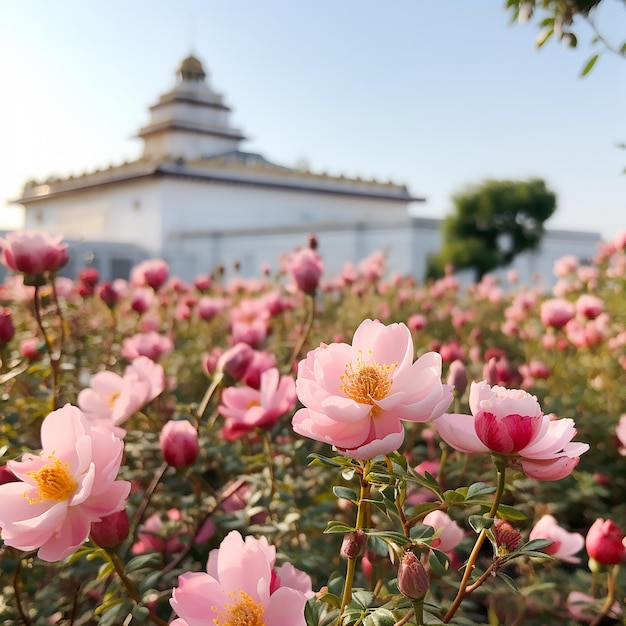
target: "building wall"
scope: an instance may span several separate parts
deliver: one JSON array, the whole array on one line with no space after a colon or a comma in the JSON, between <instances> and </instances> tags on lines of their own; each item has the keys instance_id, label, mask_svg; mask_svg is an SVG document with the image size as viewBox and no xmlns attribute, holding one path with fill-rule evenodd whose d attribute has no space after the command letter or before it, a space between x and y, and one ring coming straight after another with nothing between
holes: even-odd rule
<instances>
[{"instance_id":1,"label":"building wall","mask_svg":"<svg viewBox=\"0 0 626 626\"><path fill-rule=\"evenodd\" d=\"M150 181L134 181L116 185L104 186L91 190L80 190L30 203L25 208L25 229L43 229L53 234L63 234L67 239L94 241L107 241L137 244L148 250L154 255L161 254L161 226L160 209L162 201L161 181L154 179Z\"/></svg>"}]
</instances>

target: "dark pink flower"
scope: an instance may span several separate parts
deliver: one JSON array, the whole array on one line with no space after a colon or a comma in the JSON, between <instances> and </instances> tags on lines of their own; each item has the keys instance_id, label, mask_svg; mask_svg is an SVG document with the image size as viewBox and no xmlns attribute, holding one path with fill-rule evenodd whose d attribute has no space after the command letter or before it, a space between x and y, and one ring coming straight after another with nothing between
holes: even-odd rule
<instances>
[{"instance_id":1,"label":"dark pink flower","mask_svg":"<svg viewBox=\"0 0 626 626\"><path fill-rule=\"evenodd\" d=\"M46 232L30 230L7 233L5 240L0 238L0 259L6 266L15 271L34 276L39 276L47 272L54 272L65 266L69 259L67 244L61 243L63 236L53 237Z\"/></svg>"},{"instance_id":2,"label":"dark pink flower","mask_svg":"<svg viewBox=\"0 0 626 626\"><path fill-rule=\"evenodd\" d=\"M134 286L147 286L151 287L156 291L166 282L169 272L169 268L166 262L161 259L151 259L143 262L136 266L132 269L130 278L131 282Z\"/></svg>"},{"instance_id":3,"label":"dark pink flower","mask_svg":"<svg viewBox=\"0 0 626 626\"><path fill-rule=\"evenodd\" d=\"M100 520L92 523L90 535L97 544L102 547L112 547L116 546L127 538L129 533L129 519L126 510L122 510L105 516Z\"/></svg>"},{"instance_id":4,"label":"dark pink flower","mask_svg":"<svg viewBox=\"0 0 626 626\"><path fill-rule=\"evenodd\" d=\"M0 344L4 343L8 343L13 337L15 332L12 316L11 310L7 307L0 307Z\"/></svg>"},{"instance_id":5,"label":"dark pink flower","mask_svg":"<svg viewBox=\"0 0 626 626\"><path fill-rule=\"evenodd\" d=\"M570 302L562 298L555 298L544 301L541 306L540 313L541 321L544 327L549 327L562 328L571 320L575 313L574 305Z\"/></svg>"},{"instance_id":6,"label":"dark pink flower","mask_svg":"<svg viewBox=\"0 0 626 626\"><path fill-rule=\"evenodd\" d=\"M321 259L318 253L314 250L310 248L303 248L293 253L289 259L288 264L288 271L296 284L298 289L307 294L314 294L318 286L323 271L323 267Z\"/></svg>"},{"instance_id":7,"label":"dark pink flower","mask_svg":"<svg viewBox=\"0 0 626 626\"><path fill-rule=\"evenodd\" d=\"M173 420L166 423L161 430L159 438L160 445L164 460L169 464L176 468L182 468L193 464L197 458L199 453L199 445L198 434L196 430L190 422L185 420Z\"/></svg>"},{"instance_id":8,"label":"dark pink flower","mask_svg":"<svg viewBox=\"0 0 626 626\"><path fill-rule=\"evenodd\" d=\"M590 528L585 539L585 545L589 556L599 563L605 565L614 565L622 562L626 554L626 548L624 545L624 536L620 528L610 519L605 520L601 518L597 518Z\"/></svg>"}]
</instances>

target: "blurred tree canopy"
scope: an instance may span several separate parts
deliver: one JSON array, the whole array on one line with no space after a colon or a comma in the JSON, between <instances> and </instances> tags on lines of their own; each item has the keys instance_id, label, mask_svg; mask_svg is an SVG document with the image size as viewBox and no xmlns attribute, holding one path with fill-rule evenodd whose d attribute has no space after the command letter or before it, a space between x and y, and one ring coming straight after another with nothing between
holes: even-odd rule
<instances>
[{"instance_id":1,"label":"blurred tree canopy","mask_svg":"<svg viewBox=\"0 0 626 626\"><path fill-rule=\"evenodd\" d=\"M607 0L506 0L506 8L511 11L513 22L525 22L536 17L541 30L536 40L536 44L539 49L553 36L559 39L565 46L575 48L579 42L574 30L574 23L576 19L585 21L593 31L594 35L591 41L592 46L598 46L597 51L588 59L581 72L581 76L585 76L592 69L602 53L608 50L626 59L626 41L619 43L612 42L603 36L596 23L596 9ZM626 10L626 0L618 0L623 4Z\"/></svg>"},{"instance_id":2,"label":"blurred tree canopy","mask_svg":"<svg viewBox=\"0 0 626 626\"><path fill-rule=\"evenodd\" d=\"M430 257L428 265L428 276L432 278L443 275L446 265L453 265L455 269L469 268L474 269L477 281L489 271L509 264L519 253L538 248L544 233L544 223L556 210L556 195L547 188L545 182L539 179L532 179L528 181L488 180L453 196L454 211L443 220L443 246L439 253Z\"/></svg>"}]
</instances>

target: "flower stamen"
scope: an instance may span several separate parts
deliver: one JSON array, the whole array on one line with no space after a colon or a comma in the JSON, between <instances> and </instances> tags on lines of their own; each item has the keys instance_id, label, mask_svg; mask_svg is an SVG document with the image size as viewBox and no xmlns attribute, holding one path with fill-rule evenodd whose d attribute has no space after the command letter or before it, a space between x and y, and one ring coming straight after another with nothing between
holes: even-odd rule
<instances>
[{"instance_id":1,"label":"flower stamen","mask_svg":"<svg viewBox=\"0 0 626 626\"><path fill-rule=\"evenodd\" d=\"M350 399L363 404L368 404L372 406L372 416L378 411L375 402L383 399L389 394L392 384L392 373L397 366L397 362L390 365L380 364L375 361L364 362L360 354L356 363L351 362L346 366L344 374L340 378L342 382L340 389Z\"/></svg>"},{"instance_id":2,"label":"flower stamen","mask_svg":"<svg viewBox=\"0 0 626 626\"><path fill-rule=\"evenodd\" d=\"M223 604L223 610L212 622L217 626L266 626L263 619L264 607L262 603L256 603L245 591L240 591L229 594L232 599L236 601L232 604Z\"/></svg>"},{"instance_id":3,"label":"flower stamen","mask_svg":"<svg viewBox=\"0 0 626 626\"><path fill-rule=\"evenodd\" d=\"M28 473L35 481L37 485L39 493L37 499L28 498L30 504L34 504L42 502L46 500L53 500L59 502L69 499L77 489L78 485L70 471L68 462L62 462L52 454L49 458L53 461L38 470L34 470Z\"/></svg>"}]
</instances>

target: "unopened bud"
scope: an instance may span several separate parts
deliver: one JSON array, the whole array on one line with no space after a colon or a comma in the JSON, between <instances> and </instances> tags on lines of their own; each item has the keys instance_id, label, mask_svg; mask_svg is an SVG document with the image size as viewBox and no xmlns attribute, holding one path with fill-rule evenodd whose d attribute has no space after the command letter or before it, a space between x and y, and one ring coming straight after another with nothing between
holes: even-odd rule
<instances>
[{"instance_id":1,"label":"unopened bud","mask_svg":"<svg viewBox=\"0 0 626 626\"><path fill-rule=\"evenodd\" d=\"M460 398L464 393L467 387L468 379L466 369L462 361L456 359L450 365L447 380L447 384L453 385L455 390L456 396Z\"/></svg>"},{"instance_id":2,"label":"unopened bud","mask_svg":"<svg viewBox=\"0 0 626 626\"><path fill-rule=\"evenodd\" d=\"M129 520L125 509L106 516L99 521L91 524L91 535L94 541L101 547L111 548L117 545L127 538L129 531Z\"/></svg>"},{"instance_id":3,"label":"unopened bud","mask_svg":"<svg viewBox=\"0 0 626 626\"><path fill-rule=\"evenodd\" d=\"M411 551L406 551L401 560L398 571L398 588L403 595L411 599L415 600L423 597L429 589L430 581L426 570L417 556Z\"/></svg>"},{"instance_id":4,"label":"unopened bud","mask_svg":"<svg viewBox=\"0 0 626 626\"><path fill-rule=\"evenodd\" d=\"M508 522L499 518L495 520L493 528L496 541L498 548L510 553L515 550L519 544L521 539L521 533Z\"/></svg>"},{"instance_id":5,"label":"unopened bud","mask_svg":"<svg viewBox=\"0 0 626 626\"><path fill-rule=\"evenodd\" d=\"M341 555L348 559L354 559L363 555L367 546L367 536L361 529L345 534L341 549Z\"/></svg>"}]
</instances>

